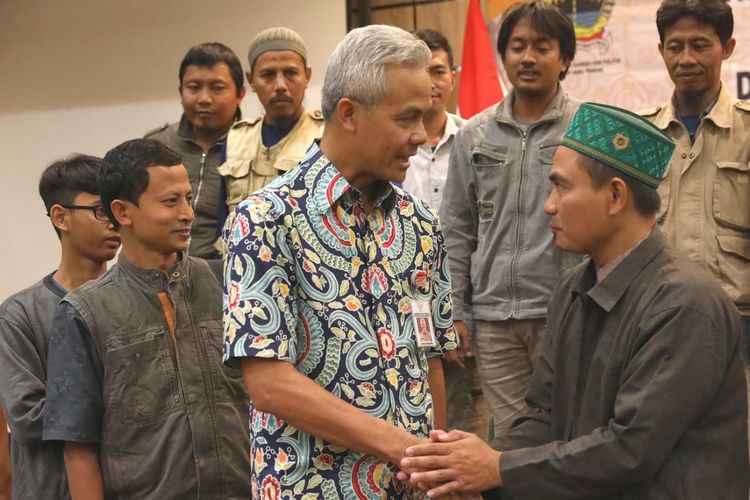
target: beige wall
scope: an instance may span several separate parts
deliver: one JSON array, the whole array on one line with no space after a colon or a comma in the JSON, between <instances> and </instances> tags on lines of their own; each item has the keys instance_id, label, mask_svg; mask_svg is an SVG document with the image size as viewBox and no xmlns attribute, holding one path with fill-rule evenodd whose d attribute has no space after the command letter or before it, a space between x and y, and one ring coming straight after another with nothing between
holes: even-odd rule
<instances>
[{"instance_id":1,"label":"beige wall","mask_svg":"<svg viewBox=\"0 0 750 500\"><path fill-rule=\"evenodd\" d=\"M257 31L280 23L296 30L307 42L313 77L307 96L307 106L318 108L320 88L328 55L347 31L344 0L221 0L214 2L191 0L68 0L51 3L43 0L2 0L0 7L0 168L3 177L0 183L0 300L56 268L59 248L37 193L37 182L42 169L53 160L75 151L101 155L117 143L137 136L165 122L177 120L181 112L177 91L179 62L189 46L206 41L221 41L236 51L245 66L248 42ZM254 95L249 91L242 108L245 116L258 115L260 108Z\"/></svg>"}]
</instances>

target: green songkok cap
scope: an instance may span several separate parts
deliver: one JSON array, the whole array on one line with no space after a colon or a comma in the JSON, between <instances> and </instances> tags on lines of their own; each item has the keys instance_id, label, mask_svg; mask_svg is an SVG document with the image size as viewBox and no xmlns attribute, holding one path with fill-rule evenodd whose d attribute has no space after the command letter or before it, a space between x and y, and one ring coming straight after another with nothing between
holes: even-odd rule
<instances>
[{"instance_id":1,"label":"green songkok cap","mask_svg":"<svg viewBox=\"0 0 750 500\"><path fill-rule=\"evenodd\" d=\"M595 103L583 103L579 107L562 137L561 144L607 165L655 189L663 177L675 146L673 142L654 125L642 117L621 108Z\"/></svg>"}]
</instances>

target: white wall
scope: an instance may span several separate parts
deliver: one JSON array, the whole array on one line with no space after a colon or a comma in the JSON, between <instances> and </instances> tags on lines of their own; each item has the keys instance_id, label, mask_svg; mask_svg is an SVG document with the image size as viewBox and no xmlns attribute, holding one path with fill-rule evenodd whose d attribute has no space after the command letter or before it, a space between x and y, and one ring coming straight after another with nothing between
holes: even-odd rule
<instances>
[{"instance_id":1,"label":"white wall","mask_svg":"<svg viewBox=\"0 0 750 500\"><path fill-rule=\"evenodd\" d=\"M39 0L1 0L0 11L0 195L0 301L55 269L60 249L37 192L38 179L44 167L52 161L75 151L102 156L109 148L164 123L177 120L181 111L177 92L179 63L189 46L208 41L218 41L232 47L246 66L247 47L255 33L270 26L285 25L295 30L306 40L313 77L307 96L308 107L319 107L319 94L328 56L347 30L344 0L200 0L69 0L54 2ZM254 94L249 90L242 107L245 117L258 115L261 109Z\"/></svg>"}]
</instances>

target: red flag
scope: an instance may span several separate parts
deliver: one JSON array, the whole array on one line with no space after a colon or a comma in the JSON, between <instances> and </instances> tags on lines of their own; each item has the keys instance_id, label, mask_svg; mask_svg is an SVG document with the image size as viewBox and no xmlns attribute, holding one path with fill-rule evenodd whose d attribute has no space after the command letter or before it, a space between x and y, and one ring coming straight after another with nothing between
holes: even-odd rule
<instances>
[{"instance_id":1,"label":"red flag","mask_svg":"<svg viewBox=\"0 0 750 500\"><path fill-rule=\"evenodd\" d=\"M479 6L479 0L470 0L467 17L464 39L458 100L460 116L467 119L490 106L500 101L504 96L499 81L488 30Z\"/></svg>"}]
</instances>

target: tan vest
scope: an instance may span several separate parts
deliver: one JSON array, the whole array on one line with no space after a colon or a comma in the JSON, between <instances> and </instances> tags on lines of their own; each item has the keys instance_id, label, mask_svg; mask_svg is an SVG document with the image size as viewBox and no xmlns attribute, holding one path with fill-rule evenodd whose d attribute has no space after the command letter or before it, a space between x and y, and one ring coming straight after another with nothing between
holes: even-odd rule
<instances>
[{"instance_id":1,"label":"tan vest","mask_svg":"<svg viewBox=\"0 0 750 500\"><path fill-rule=\"evenodd\" d=\"M227 200L230 212L243 200L255 191L263 187L280 175L294 168L303 158L305 153L314 139L318 139L322 136L324 121L320 111L306 110L292 129L280 142L267 149L262 142L262 117L249 121L240 121L233 126L227 137L226 162L219 167L219 173L225 177Z\"/></svg>"}]
</instances>

